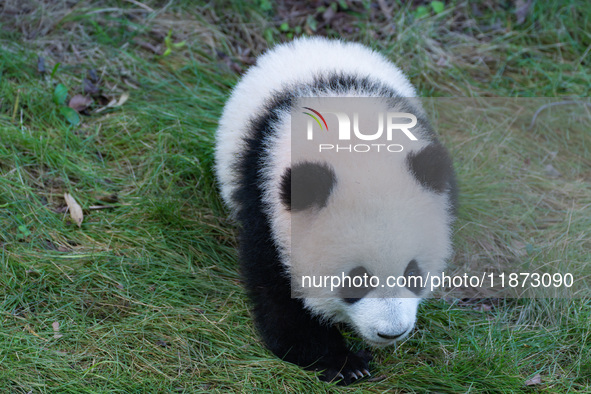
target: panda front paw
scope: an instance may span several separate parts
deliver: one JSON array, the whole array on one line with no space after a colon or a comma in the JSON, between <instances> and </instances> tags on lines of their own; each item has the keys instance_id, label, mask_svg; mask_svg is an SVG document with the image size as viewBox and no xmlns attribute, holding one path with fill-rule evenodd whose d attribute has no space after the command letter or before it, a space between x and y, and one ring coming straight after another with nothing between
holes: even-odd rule
<instances>
[{"instance_id":1,"label":"panda front paw","mask_svg":"<svg viewBox=\"0 0 591 394\"><path fill-rule=\"evenodd\" d=\"M367 376L371 376L369 370L369 363L373 357L368 350L362 350L356 353L350 352L346 355L338 356L326 356L321 359L316 366L315 370L321 370L322 372L319 378L324 381L331 382L336 382L340 385L348 385L358 380Z\"/></svg>"}]
</instances>

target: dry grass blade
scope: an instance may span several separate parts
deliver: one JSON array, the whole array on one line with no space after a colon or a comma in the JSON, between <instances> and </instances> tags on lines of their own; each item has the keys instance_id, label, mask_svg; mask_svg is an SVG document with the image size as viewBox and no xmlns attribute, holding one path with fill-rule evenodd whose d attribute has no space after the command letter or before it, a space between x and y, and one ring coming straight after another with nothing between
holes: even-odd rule
<instances>
[{"instance_id":1,"label":"dry grass blade","mask_svg":"<svg viewBox=\"0 0 591 394\"><path fill-rule=\"evenodd\" d=\"M125 92L124 92L119 99L116 105L117 106L122 106L129 98L129 93Z\"/></svg>"}]
</instances>

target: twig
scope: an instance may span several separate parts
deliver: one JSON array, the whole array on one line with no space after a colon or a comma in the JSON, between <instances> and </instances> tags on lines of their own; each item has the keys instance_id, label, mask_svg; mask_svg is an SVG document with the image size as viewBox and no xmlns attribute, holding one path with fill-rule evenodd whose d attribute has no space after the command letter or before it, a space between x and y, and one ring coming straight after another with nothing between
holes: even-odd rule
<instances>
[{"instance_id":1,"label":"twig","mask_svg":"<svg viewBox=\"0 0 591 394\"><path fill-rule=\"evenodd\" d=\"M533 128L536 119L539 114L539 113L548 108L555 106L562 105L579 104L589 106L591 106L591 103L577 100L569 100L567 101L563 101L545 104L540 107L534 114L532 118L532 120L530 124L529 129Z\"/></svg>"}]
</instances>

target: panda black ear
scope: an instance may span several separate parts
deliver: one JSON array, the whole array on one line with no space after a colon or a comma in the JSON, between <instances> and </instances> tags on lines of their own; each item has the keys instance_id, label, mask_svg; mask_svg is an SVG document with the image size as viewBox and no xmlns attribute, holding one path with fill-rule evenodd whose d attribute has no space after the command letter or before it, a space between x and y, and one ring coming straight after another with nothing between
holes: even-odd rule
<instances>
[{"instance_id":1,"label":"panda black ear","mask_svg":"<svg viewBox=\"0 0 591 394\"><path fill-rule=\"evenodd\" d=\"M406 159L407 166L412 174L422 186L436 193L443 193L449 188L453 188L454 180L454 173L452 161L444 147L440 143L436 142L427 146L418 152L410 152Z\"/></svg>"},{"instance_id":2,"label":"panda black ear","mask_svg":"<svg viewBox=\"0 0 591 394\"><path fill-rule=\"evenodd\" d=\"M296 211L306 210L314 207L319 208L325 207L333 189L336 184L336 177L332 168L325 163L301 162L285 170L281 180L280 191L280 198L287 210Z\"/></svg>"}]
</instances>

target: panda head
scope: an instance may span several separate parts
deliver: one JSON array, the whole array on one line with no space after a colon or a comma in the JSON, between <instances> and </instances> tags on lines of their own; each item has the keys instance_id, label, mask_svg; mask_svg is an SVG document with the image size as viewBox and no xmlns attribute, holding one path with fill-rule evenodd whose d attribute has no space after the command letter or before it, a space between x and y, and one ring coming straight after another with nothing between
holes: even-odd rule
<instances>
[{"instance_id":1,"label":"panda head","mask_svg":"<svg viewBox=\"0 0 591 394\"><path fill-rule=\"evenodd\" d=\"M281 179L280 196L283 207L291 216L291 230L289 271L292 279L292 288L297 285L305 305L313 313L328 321L348 323L369 345L386 346L406 337L414 328L419 302L429 291L410 282L404 287L388 286L388 278L419 276L423 278L440 274L451 254L450 228L454 213L454 178L452 164L444 148L437 142L430 142L387 163L373 162L358 163L334 156L325 161L300 161L285 170ZM366 278L365 282L336 281L334 278ZM312 276L316 282L307 282L308 288L301 287L306 276ZM372 171L371 168L389 168L389 171Z\"/></svg>"}]
</instances>

